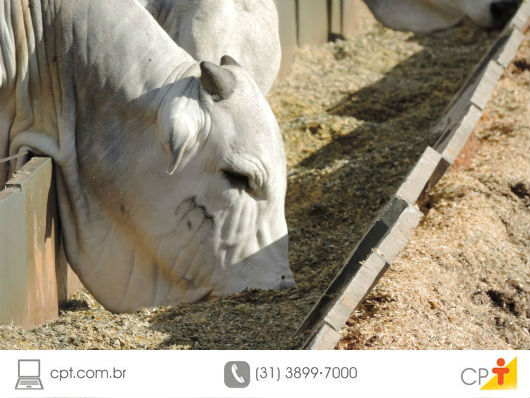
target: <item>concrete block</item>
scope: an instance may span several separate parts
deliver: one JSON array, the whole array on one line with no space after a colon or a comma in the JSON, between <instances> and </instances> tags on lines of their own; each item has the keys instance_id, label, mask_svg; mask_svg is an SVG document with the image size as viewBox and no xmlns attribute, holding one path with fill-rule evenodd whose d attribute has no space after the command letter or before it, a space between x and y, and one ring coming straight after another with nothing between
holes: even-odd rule
<instances>
[{"instance_id":1,"label":"concrete block","mask_svg":"<svg viewBox=\"0 0 530 398\"><path fill-rule=\"evenodd\" d=\"M481 110L483 110L491 97L493 91L498 81L504 70L504 68L495 61L490 61L487 65L483 75L482 76L479 83L475 89L471 98L471 102Z\"/></svg>"},{"instance_id":2,"label":"concrete block","mask_svg":"<svg viewBox=\"0 0 530 398\"><path fill-rule=\"evenodd\" d=\"M308 348L311 350L330 350L334 349L337 344L340 340L341 335L328 324L324 324L317 333L315 337L310 344Z\"/></svg>"},{"instance_id":3,"label":"concrete block","mask_svg":"<svg viewBox=\"0 0 530 398\"><path fill-rule=\"evenodd\" d=\"M430 178L440 161L441 156L437 151L430 147L427 147L423 154L403 183L398 190L397 195L411 205L415 204L420 195L424 190Z\"/></svg>"},{"instance_id":4,"label":"concrete block","mask_svg":"<svg viewBox=\"0 0 530 398\"><path fill-rule=\"evenodd\" d=\"M328 312L323 320L338 331L342 329L352 313L358 306L364 298L372 289L388 267L384 259L375 253L373 253L365 260L344 291Z\"/></svg>"},{"instance_id":5,"label":"concrete block","mask_svg":"<svg viewBox=\"0 0 530 398\"><path fill-rule=\"evenodd\" d=\"M422 217L423 215L415 206L410 206L403 211L398 219L377 247L377 254L381 256L389 266L392 264L396 256L402 251Z\"/></svg>"},{"instance_id":6,"label":"concrete block","mask_svg":"<svg viewBox=\"0 0 530 398\"><path fill-rule=\"evenodd\" d=\"M524 39L524 34L517 29L513 29L508 39L505 44L500 50L495 59L499 64L505 68L507 68L510 63L514 58L520 45Z\"/></svg>"},{"instance_id":7,"label":"concrete block","mask_svg":"<svg viewBox=\"0 0 530 398\"><path fill-rule=\"evenodd\" d=\"M387 264L391 265L396 257L402 250L405 246L409 238L403 234L397 226L396 226L389 231L389 232L383 239L379 245L376 249L378 254L384 259Z\"/></svg>"},{"instance_id":8,"label":"concrete block","mask_svg":"<svg viewBox=\"0 0 530 398\"><path fill-rule=\"evenodd\" d=\"M452 164L458 156L468 139L476 124L481 117L482 111L474 105L470 105L468 111L455 129L450 140L448 141L446 146L442 153L442 157L449 163Z\"/></svg>"},{"instance_id":9,"label":"concrete block","mask_svg":"<svg viewBox=\"0 0 530 398\"><path fill-rule=\"evenodd\" d=\"M517 28L522 32L529 23L530 11L530 1L526 0L520 5L519 9L514 16L509 24L510 28L512 26Z\"/></svg>"},{"instance_id":10,"label":"concrete block","mask_svg":"<svg viewBox=\"0 0 530 398\"><path fill-rule=\"evenodd\" d=\"M406 201L395 196L394 196L385 207L381 214L379 218L383 223L389 227L392 227L403 211L408 205Z\"/></svg>"},{"instance_id":11,"label":"concrete block","mask_svg":"<svg viewBox=\"0 0 530 398\"><path fill-rule=\"evenodd\" d=\"M408 240L411 236L413 231L419 223L423 216L423 213L415 206L410 205L402 213L397 221L392 228L392 230L396 230L401 234Z\"/></svg>"},{"instance_id":12,"label":"concrete block","mask_svg":"<svg viewBox=\"0 0 530 398\"><path fill-rule=\"evenodd\" d=\"M340 331L344 326L352 313L354 309L344 303L340 300L338 300L326 315L324 321L333 327L335 330Z\"/></svg>"},{"instance_id":13,"label":"concrete block","mask_svg":"<svg viewBox=\"0 0 530 398\"><path fill-rule=\"evenodd\" d=\"M452 106L448 107L445 113L431 130L431 135L440 137L432 147L440 153L444 153L443 152L458 129L466 115L469 113L471 107L476 107L470 102L473 92L471 91L467 91L453 101Z\"/></svg>"}]
</instances>

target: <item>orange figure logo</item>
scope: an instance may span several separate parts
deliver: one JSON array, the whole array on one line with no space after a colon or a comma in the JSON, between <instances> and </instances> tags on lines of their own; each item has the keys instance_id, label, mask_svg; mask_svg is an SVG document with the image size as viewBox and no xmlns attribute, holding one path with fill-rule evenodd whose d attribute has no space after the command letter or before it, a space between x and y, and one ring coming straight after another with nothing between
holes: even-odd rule
<instances>
[{"instance_id":1,"label":"orange figure logo","mask_svg":"<svg viewBox=\"0 0 530 398\"><path fill-rule=\"evenodd\" d=\"M497 365L500 367L494 367L492 370L493 373L497 374L497 382L499 386L503 385L504 383L504 375L510 372L509 368L504 368L505 362L504 358L499 358L497 361Z\"/></svg>"},{"instance_id":2,"label":"orange figure logo","mask_svg":"<svg viewBox=\"0 0 530 398\"><path fill-rule=\"evenodd\" d=\"M505 360L502 358L498 358L496 363L498 367L493 367L492 371L494 375L480 390L496 390L517 389L517 356L505 366Z\"/></svg>"}]
</instances>

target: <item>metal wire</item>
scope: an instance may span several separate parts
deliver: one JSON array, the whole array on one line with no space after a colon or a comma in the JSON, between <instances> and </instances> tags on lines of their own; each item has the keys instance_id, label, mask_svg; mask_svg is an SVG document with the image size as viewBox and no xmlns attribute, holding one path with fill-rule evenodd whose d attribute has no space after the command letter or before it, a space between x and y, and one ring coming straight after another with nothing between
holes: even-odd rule
<instances>
[{"instance_id":1,"label":"metal wire","mask_svg":"<svg viewBox=\"0 0 530 398\"><path fill-rule=\"evenodd\" d=\"M19 153L19 154L4 158L0 158L0 163L4 163L17 158L22 157L28 154L28 151L23 151Z\"/></svg>"}]
</instances>

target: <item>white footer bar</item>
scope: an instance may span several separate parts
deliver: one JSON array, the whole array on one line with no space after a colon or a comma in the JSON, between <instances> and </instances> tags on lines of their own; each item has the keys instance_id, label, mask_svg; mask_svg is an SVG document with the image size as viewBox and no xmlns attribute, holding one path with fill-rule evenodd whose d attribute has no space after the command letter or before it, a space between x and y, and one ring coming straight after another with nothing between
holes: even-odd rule
<instances>
[{"instance_id":1,"label":"white footer bar","mask_svg":"<svg viewBox=\"0 0 530 398\"><path fill-rule=\"evenodd\" d=\"M0 351L0 397L247 397L388 397L530 397L530 351Z\"/></svg>"}]
</instances>

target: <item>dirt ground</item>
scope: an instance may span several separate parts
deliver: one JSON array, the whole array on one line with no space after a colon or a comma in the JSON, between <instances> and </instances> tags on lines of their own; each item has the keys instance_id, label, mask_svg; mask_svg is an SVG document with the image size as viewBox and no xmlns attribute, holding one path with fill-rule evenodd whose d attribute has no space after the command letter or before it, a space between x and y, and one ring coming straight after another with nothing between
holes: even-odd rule
<instances>
[{"instance_id":1,"label":"dirt ground","mask_svg":"<svg viewBox=\"0 0 530 398\"><path fill-rule=\"evenodd\" d=\"M133 314L110 314L85 291L74 296L62 309L59 317L29 330L11 325L0 325L0 349L297 349L307 338L294 333L343 263L355 244L396 190L425 147L434 143L437 137L429 135L429 126L435 122L476 64L498 35L500 31L483 31L466 22L443 37L420 35L389 30L368 18L354 35L345 40L302 48L297 52L291 75L274 86L268 99L280 125L285 143L288 167L288 189L286 201L286 213L289 230L289 259L298 286L279 292L249 290L221 300L142 309ZM396 266L382 282L382 286L392 286L388 301L401 294L422 292L420 285L390 283L392 276L399 274ZM449 268L452 263L443 256L445 244L424 243L438 253ZM473 259L496 254L487 252L474 253L475 247L462 248ZM445 302L457 302L443 284L438 287ZM424 294L435 306L442 306L442 299L434 294ZM514 192L525 192L529 184L517 185L522 178L516 177ZM433 196L431 207L436 210L445 199ZM436 232L445 221L443 217L438 225L431 225L431 233ZM371 329L367 327L351 335L361 337ZM509 276L522 284L528 276ZM490 296L486 290L481 296L487 305ZM373 328L385 328L388 323L376 323ZM505 296L493 293L502 304ZM502 250L511 251L513 246L502 246ZM508 216L513 207L503 207ZM385 311L376 311L374 320ZM519 228L515 232L524 241ZM507 292L501 285L496 291ZM488 177L482 185L489 187ZM396 321L398 313L390 311ZM355 320L353 328L362 324ZM528 126L522 119L519 125Z\"/></svg>"},{"instance_id":2,"label":"dirt ground","mask_svg":"<svg viewBox=\"0 0 530 398\"><path fill-rule=\"evenodd\" d=\"M349 320L338 349L530 349L529 318L530 271L529 259L530 193L529 169L530 44L527 31L526 38L515 60L501 79L474 133L474 138L467 146L467 157L462 156L441 180L429 196L428 213L405 248L371 294Z\"/></svg>"}]
</instances>

